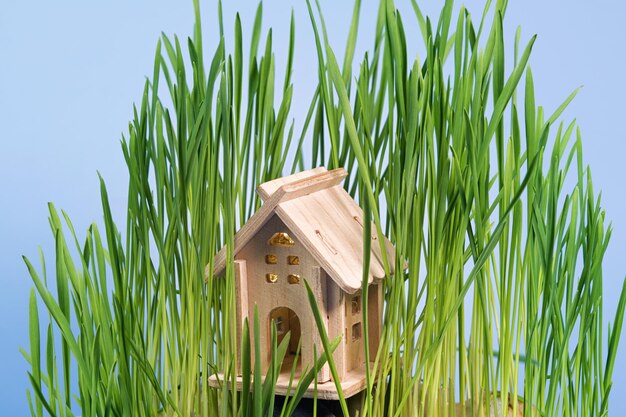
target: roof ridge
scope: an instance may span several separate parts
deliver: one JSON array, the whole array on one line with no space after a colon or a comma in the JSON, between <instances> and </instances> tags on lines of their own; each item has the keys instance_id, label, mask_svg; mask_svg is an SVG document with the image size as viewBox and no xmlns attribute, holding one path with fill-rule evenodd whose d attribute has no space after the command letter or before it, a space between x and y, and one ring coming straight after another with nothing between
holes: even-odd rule
<instances>
[{"instance_id":1,"label":"roof ridge","mask_svg":"<svg viewBox=\"0 0 626 417\"><path fill-rule=\"evenodd\" d=\"M343 168L339 168L324 172L315 175L284 184L274 193L271 195L270 200L277 192L282 192L280 202L286 201L326 189L339 184L347 175L347 171Z\"/></svg>"},{"instance_id":2,"label":"roof ridge","mask_svg":"<svg viewBox=\"0 0 626 417\"><path fill-rule=\"evenodd\" d=\"M301 179L310 177L316 174L327 171L325 167L321 166L312 169L291 174L286 176L275 178L260 184L257 186L256 191L263 201L268 200L271 195L282 185L295 182Z\"/></svg>"},{"instance_id":3,"label":"roof ridge","mask_svg":"<svg viewBox=\"0 0 626 417\"><path fill-rule=\"evenodd\" d=\"M271 196L281 188L287 192L295 192L297 188L303 187L309 189L304 194L319 191L323 189L329 188L341 182L348 174L344 168L338 168L328 171L323 167L317 167L317 168L264 182L258 186L256 190L263 201L267 201Z\"/></svg>"}]
</instances>

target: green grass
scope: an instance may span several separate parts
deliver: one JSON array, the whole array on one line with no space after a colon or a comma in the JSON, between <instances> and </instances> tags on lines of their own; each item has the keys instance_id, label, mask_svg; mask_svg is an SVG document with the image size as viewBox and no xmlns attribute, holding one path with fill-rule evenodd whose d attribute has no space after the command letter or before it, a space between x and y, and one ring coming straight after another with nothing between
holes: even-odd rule
<instances>
[{"instance_id":1,"label":"green grass","mask_svg":"<svg viewBox=\"0 0 626 417\"><path fill-rule=\"evenodd\" d=\"M345 167L350 173L345 186L373 221L377 236L387 235L396 246L396 259L384 259L385 270L404 271L386 279L383 336L378 350L364 353L376 365L368 375L361 416L456 416L455 402L477 415L487 413L497 399L524 409L524 416L605 416L626 303L626 280L609 334L603 332L602 261L611 233L583 157L579 127L559 118L576 90L553 113L535 104L533 75L528 64L535 38L522 39L519 30L513 42L515 55L504 59L511 45L503 29L506 0L488 4L477 22L463 7L454 17L452 1L446 1L437 19L425 16L413 1L414 16L399 16L391 0L381 0L372 47L359 63L353 60L359 25L360 1L356 3L341 64L329 43L320 5L307 3L317 47L318 83L299 132L291 115L295 22L291 20L287 62L275 61L272 31L263 32L261 4L251 28L243 28L237 15L234 34L224 34L220 4L219 24L221 39L210 46L216 51L205 60L198 1L194 2L196 21L192 37L183 42L163 35L157 45L153 72L122 142L129 178L125 229L119 230L111 215L105 183L101 182L104 230L93 224L83 235L76 233L68 217L50 204L50 223L56 246L53 269L48 271L42 255L39 269L25 259L35 286L30 299L30 346L24 355L31 365L28 401L32 415L81 416L261 416L274 407L273 384L288 342L274 343L271 367L264 377L257 361L251 370L252 356L260 353L258 342L250 346L250 332L260 333L258 314L244 328L241 362L246 375L244 395L235 391L236 347L233 263L226 264L226 279L204 281L203 271L224 244L232 257L234 233L261 204L253 189L266 180L314 166ZM320 329L323 343L314 369L307 370L281 411L287 417L336 344ZM418 25L426 53L416 57L407 55L406 25ZM218 370L224 373L223 388L206 389L206 377ZM365 222L365 265L369 265L370 222ZM367 296L363 296L364 336L368 336ZM276 80L276 65L285 66L285 79ZM224 38L234 39L233 51L226 50Z\"/></svg>"}]
</instances>

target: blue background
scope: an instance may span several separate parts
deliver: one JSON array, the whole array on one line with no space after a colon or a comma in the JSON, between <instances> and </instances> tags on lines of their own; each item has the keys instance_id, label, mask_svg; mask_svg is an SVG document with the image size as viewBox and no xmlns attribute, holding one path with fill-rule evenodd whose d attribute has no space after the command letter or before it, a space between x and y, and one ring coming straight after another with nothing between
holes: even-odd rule
<instances>
[{"instance_id":1,"label":"blue background","mask_svg":"<svg viewBox=\"0 0 626 417\"><path fill-rule=\"evenodd\" d=\"M28 344L28 296L31 283L20 256L25 255L37 262L38 244L52 263L53 241L47 221L47 201L51 201L68 212L79 234L101 217L97 171L106 179L115 219L123 225L127 176L119 142L132 113L132 104L140 99L146 75L151 74L155 46L161 31L184 38L192 33L193 13L191 1L113 1L93 3L74 1L4 1L0 10L0 292L0 415L28 416L26 363L17 349ZM514 29L521 24L523 40L539 34L531 59L538 102L550 112L576 87L585 85L563 116L568 121L575 117L582 129L586 162L591 164L596 191L602 191L603 204L615 230L604 261L604 320L612 318L626 270L623 253L626 246L626 197L624 191L626 143L625 130L626 6L620 1L517 1L511 1L506 18L507 40L512 46ZM295 9L297 38L294 68L294 118L302 120L317 78L312 31L304 2L276 0L264 4L264 29L273 26L277 63L285 61L291 6ZM322 0L331 42L342 56L352 8L350 2ZM626 341L623 337L616 364L610 411L617 417L626 406ZM247 42L257 2L237 2L224 6L224 19L230 42L235 9L241 9L244 38ZM372 44L377 1L364 3L356 59ZM213 50L218 40L215 2L202 2L206 50ZM397 1L407 27L409 43L419 44L410 3ZM465 3L476 21L483 10L480 0ZM422 6L432 16L439 6L431 2ZM277 75L281 81L283 65L277 64Z\"/></svg>"}]
</instances>

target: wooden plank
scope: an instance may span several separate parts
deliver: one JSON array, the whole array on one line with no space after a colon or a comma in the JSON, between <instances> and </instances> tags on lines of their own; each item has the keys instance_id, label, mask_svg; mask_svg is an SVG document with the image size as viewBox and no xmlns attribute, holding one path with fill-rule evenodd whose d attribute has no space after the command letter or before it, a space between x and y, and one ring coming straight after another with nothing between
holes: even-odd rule
<instances>
[{"instance_id":1,"label":"wooden plank","mask_svg":"<svg viewBox=\"0 0 626 417\"><path fill-rule=\"evenodd\" d=\"M342 390L345 398L351 397L366 389L365 365L347 373L345 377L341 382ZM289 387L289 373L285 372L280 374L274 388L275 394L285 396L293 393L298 383L299 378L295 378ZM323 382L317 384L317 398L324 400L338 400L339 398L334 381ZM224 383L223 374L211 375L208 379L209 386L213 388L222 388ZM313 398L314 394L314 385L312 382L304 394L304 398ZM236 388L240 393L242 389L242 377L236 377ZM370 369L374 366L372 362Z\"/></svg>"},{"instance_id":2,"label":"wooden plank","mask_svg":"<svg viewBox=\"0 0 626 417\"><path fill-rule=\"evenodd\" d=\"M339 185L347 175L347 171L342 168L338 168L331 171L324 172L290 183L286 184L279 188L279 190L283 190L285 194L281 198L280 202L288 201L297 198Z\"/></svg>"},{"instance_id":3,"label":"wooden plank","mask_svg":"<svg viewBox=\"0 0 626 417\"><path fill-rule=\"evenodd\" d=\"M343 168L339 168L328 171L325 168L321 167L312 170L306 171L286 177L279 178L275 180L261 184L257 189L257 192L261 197L265 201L269 200L274 193L281 189L284 190L288 199L296 198L299 196L310 194L340 184L347 175L347 171Z\"/></svg>"},{"instance_id":4,"label":"wooden plank","mask_svg":"<svg viewBox=\"0 0 626 417\"><path fill-rule=\"evenodd\" d=\"M256 191L259 195L263 201L267 201L274 192L283 185L310 177L317 174L322 173L327 171L325 167L318 167L313 169L300 172L287 176L281 177L264 183L258 186Z\"/></svg>"}]
</instances>

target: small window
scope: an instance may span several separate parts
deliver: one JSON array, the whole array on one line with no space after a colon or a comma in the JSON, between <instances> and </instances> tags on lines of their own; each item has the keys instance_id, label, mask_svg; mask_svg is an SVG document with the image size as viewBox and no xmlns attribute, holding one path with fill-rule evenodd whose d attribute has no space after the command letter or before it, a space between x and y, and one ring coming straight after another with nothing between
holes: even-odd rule
<instances>
[{"instance_id":1,"label":"small window","mask_svg":"<svg viewBox=\"0 0 626 417\"><path fill-rule=\"evenodd\" d=\"M266 264L277 264L277 256L273 254L268 254L266 255L265 256L265 260Z\"/></svg>"},{"instance_id":2,"label":"small window","mask_svg":"<svg viewBox=\"0 0 626 417\"><path fill-rule=\"evenodd\" d=\"M356 315L360 313L361 309L361 305L360 296L354 296L351 301L351 307L352 315Z\"/></svg>"},{"instance_id":3,"label":"small window","mask_svg":"<svg viewBox=\"0 0 626 417\"><path fill-rule=\"evenodd\" d=\"M277 282L278 278L278 275L273 273L267 273L266 276L266 281L270 283L274 283Z\"/></svg>"},{"instance_id":4,"label":"small window","mask_svg":"<svg viewBox=\"0 0 626 417\"><path fill-rule=\"evenodd\" d=\"M269 239L268 244L271 246L285 246L289 247L294 245L295 243L291 237L285 232L278 232L273 234L271 238Z\"/></svg>"},{"instance_id":5,"label":"small window","mask_svg":"<svg viewBox=\"0 0 626 417\"><path fill-rule=\"evenodd\" d=\"M352 325L352 341L354 342L359 340L360 338L361 340L362 333L361 322L359 322Z\"/></svg>"},{"instance_id":6,"label":"small window","mask_svg":"<svg viewBox=\"0 0 626 417\"><path fill-rule=\"evenodd\" d=\"M292 255L288 256L288 264L291 265L300 265L300 260L298 256L290 256Z\"/></svg>"}]
</instances>

